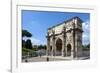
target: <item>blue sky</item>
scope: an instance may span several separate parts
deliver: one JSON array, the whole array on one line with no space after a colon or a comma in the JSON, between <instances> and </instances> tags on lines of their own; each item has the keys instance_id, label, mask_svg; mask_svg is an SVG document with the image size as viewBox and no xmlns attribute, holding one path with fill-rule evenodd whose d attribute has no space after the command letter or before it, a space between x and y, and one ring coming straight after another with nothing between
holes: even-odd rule
<instances>
[{"instance_id":1,"label":"blue sky","mask_svg":"<svg viewBox=\"0 0 100 73\"><path fill-rule=\"evenodd\" d=\"M75 16L76 16L80 17L83 21L82 27L83 25L83 32L84 30L83 34L83 38L82 40L83 44L88 44L90 41L90 29L89 31L90 27L90 21L89 23L90 19L90 14L88 13L82 13L68 12L54 12L40 11L26 10L22 10L22 29L28 30L28 31L32 33L32 37L30 38L33 44L33 45L38 44L46 44L46 36L47 30L49 27L53 27L52 26L62 22ZM26 39L28 38L23 38Z\"/></svg>"}]
</instances>

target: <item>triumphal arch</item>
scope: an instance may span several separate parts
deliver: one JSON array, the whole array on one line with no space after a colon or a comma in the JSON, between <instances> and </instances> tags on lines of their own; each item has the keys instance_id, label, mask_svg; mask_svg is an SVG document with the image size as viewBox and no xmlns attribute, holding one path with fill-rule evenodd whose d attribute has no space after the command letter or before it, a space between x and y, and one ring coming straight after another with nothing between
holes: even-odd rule
<instances>
[{"instance_id":1,"label":"triumphal arch","mask_svg":"<svg viewBox=\"0 0 100 73\"><path fill-rule=\"evenodd\" d=\"M83 33L82 27L82 23L83 21L78 17L76 16L72 18L61 23L56 25L49 28L48 29L47 34L46 38L47 36L47 55L50 56L56 56L69 57L73 58L80 57L82 54L82 31Z\"/></svg>"}]
</instances>

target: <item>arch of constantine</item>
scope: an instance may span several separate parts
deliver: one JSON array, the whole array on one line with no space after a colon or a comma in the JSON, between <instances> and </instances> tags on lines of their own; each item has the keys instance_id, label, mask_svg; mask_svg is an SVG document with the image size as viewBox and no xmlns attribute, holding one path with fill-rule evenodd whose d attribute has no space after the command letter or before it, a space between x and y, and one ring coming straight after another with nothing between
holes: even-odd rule
<instances>
[{"instance_id":1,"label":"arch of constantine","mask_svg":"<svg viewBox=\"0 0 100 73\"><path fill-rule=\"evenodd\" d=\"M78 57L80 57L82 54L82 31L83 33L82 26L82 22L83 22L80 18L76 16L77 17L74 17L61 23L56 25L49 28L48 29L47 34L46 38L47 36L47 55L50 56L58 56L67 57L71 57L72 59Z\"/></svg>"}]
</instances>

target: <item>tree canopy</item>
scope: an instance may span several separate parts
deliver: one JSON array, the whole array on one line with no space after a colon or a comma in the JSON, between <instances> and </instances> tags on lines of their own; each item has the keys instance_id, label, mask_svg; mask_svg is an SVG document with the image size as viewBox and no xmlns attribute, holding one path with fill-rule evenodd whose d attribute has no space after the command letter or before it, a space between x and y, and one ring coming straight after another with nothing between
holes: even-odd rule
<instances>
[{"instance_id":1,"label":"tree canopy","mask_svg":"<svg viewBox=\"0 0 100 73\"><path fill-rule=\"evenodd\" d=\"M29 49L32 49L32 44L30 39L28 39L25 44L25 47Z\"/></svg>"},{"instance_id":2,"label":"tree canopy","mask_svg":"<svg viewBox=\"0 0 100 73\"><path fill-rule=\"evenodd\" d=\"M27 41L23 40L22 41L22 46L23 48L32 49L32 44L30 39L25 40ZM22 30L22 38L27 37L32 37L32 34L28 31L26 30Z\"/></svg>"},{"instance_id":3,"label":"tree canopy","mask_svg":"<svg viewBox=\"0 0 100 73\"><path fill-rule=\"evenodd\" d=\"M22 37L26 37L24 36L28 37L32 37L32 34L26 30L22 30Z\"/></svg>"},{"instance_id":4,"label":"tree canopy","mask_svg":"<svg viewBox=\"0 0 100 73\"><path fill-rule=\"evenodd\" d=\"M25 40L22 40L22 48L25 48L25 42L26 44Z\"/></svg>"},{"instance_id":5,"label":"tree canopy","mask_svg":"<svg viewBox=\"0 0 100 73\"><path fill-rule=\"evenodd\" d=\"M38 45L38 49L46 49L46 45Z\"/></svg>"}]
</instances>

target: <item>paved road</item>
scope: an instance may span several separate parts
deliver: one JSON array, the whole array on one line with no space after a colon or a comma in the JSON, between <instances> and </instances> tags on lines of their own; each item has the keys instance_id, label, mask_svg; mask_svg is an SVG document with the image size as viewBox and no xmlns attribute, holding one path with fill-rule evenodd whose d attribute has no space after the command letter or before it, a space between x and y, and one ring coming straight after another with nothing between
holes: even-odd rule
<instances>
[{"instance_id":1,"label":"paved road","mask_svg":"<svg viewBox=\"0 0 100 73\"><path fill-rule=\"evenodd\" d=\"M47 57L43 56L44 57L35 57L29 58L27 59L23 59L22 62L26 62L24 61L27 60L29 62L43 62L47 61ZM49 61L60 61L69 60L71 59L66 58L68 59L62 58L49 57Z\"/></svg>"},{"instance_id":2,"label":"paved road","mask_svg":"<svg viewBox=\"0 0 100 73\"><path fill-rule=\"evenodd\" d=\"M41 56L43 57L34 57L26 59L23 59L22 62L28 61L29 62L47 62L47 57L45 56ZM49 57L49 61L68 61L72 59L69 57L64 57L59 56L55 57ZM87 57L83 57L76 59L76 58L73 60L81 60L90 59Z\"/></svg>"}]
</instances>

